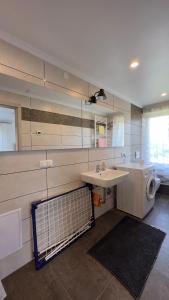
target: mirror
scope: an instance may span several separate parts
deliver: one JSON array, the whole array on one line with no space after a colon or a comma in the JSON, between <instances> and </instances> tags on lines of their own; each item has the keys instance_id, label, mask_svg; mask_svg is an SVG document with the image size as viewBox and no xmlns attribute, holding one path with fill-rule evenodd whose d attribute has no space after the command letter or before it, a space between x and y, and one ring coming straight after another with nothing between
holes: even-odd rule
<instances>
[{"instance_id":1,"label":"mirror","mask_svg":"<svg viewBox=\"0 0 169 300\"><path fill-rule=\"evenodd\" d=\"M44 86L40 86L9 76L0 74L0 151L33 150L63 149L105 147L120 147L124 146L124 119L123 114L113 113L112 108L106 106L103 102L91 105L84 100L79 98L69 91L69 95L65 93L64 89L56 86L53 90Z\"/></svg>"},{"instance_id":2,"label":"mirror","mask_svg":"<svg viewBox=\"0 0 169 300\"><path fill-rule=\"evenodd\" d=\"M89 125L87 129L82 125L83 139L83 148L89 148L93 147L97 148L108 147L124 147L124 115L120 113L115 113L108 107L104 103L90 104L86 101L82 101L82 117L83 123L87 121Z\"/></svg>"}]
</instances>

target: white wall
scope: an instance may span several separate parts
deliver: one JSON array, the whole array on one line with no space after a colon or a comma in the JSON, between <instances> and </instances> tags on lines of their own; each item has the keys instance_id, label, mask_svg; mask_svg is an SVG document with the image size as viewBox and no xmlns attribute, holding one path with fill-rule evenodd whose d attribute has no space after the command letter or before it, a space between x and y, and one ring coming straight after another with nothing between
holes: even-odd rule
<instances>
[{"instance_id":1,"label":"white wall","mask_svg":"<svg viewBox=\"0 0 169 300\"><path fill-rule=\"evenodd\" d=\"M31 202L53 196L78 187L82 185L80 178L80 173L91 169L95 168L96 164L104 160L109 168L121 162L122 162L121 153L126 153L126 161L130 160L130 136L131 104L124 102L122 106L122 100L116 98L114 105L115 105L114 109L121 110L125 116L125 146L121 148L91 149L57 150L39 151L29 151L5 153L0 153L0 214L15 208L22 207L22 213L23 237L24 244L21 250L0 261L0 278L3 278L31 260L33 258L32 251L31 207ZM113 207L113 200L112 197L101 207L96 209L96 216L100 215ZM55 165L51 168L46 170L40 169L39 162L46 159L52 159Z\"/></svg>"}]
</instances>

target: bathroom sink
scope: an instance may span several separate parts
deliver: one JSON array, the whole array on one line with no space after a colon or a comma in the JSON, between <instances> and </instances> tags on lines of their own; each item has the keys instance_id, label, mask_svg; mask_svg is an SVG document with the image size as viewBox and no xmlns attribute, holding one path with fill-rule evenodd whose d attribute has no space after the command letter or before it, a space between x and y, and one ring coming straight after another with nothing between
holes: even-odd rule
<instances>
[{"instance_id":1,"label":"bathroom sink","mask_svg":"<svg viewBox=\"0 0 169 300\"><path fill-rule=\"evenodd\" d=\"M121 170L107 169L104 171L97 172L95 171L91 171L83 173L81 173L81 180L84 182L88 183L105 188L111 187L118 184L119 183L123 180L129 175L129 172L128 172Z\"/></svg>"}]
</instances>

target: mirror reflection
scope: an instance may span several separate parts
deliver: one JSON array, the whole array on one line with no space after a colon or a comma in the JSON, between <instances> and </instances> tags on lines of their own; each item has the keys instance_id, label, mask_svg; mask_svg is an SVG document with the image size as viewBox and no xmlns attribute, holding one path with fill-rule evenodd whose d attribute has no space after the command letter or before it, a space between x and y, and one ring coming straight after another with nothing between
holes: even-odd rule
<instances>
[{"instance_id":1,"label":"mirror reflection","mask_svg":"<svg viewBox=\"0 0 169 300\"><path fill-rule=\"evenodd\" d=\"M56 97L55 103L46 102L33 98L31 101L31 108L22 108L22 128L28 127L27 135L28 133L28 139L30 138L31 146L30 144L32 150L53 149L81 148L82 148L82 141L81 118L81 101L78 99L74 99L70 97L70 99L65 96L64 101L64 105L60 105L61 99L58 94L58 102ZM22 142L22 150L26 145Z\"/></svg>"},{"instance_id":2,"label":"mirror reflection","mask_svg":"<svg viewBox=\"0 0 169 300\"><path fill-rule=\"evenodd\" d=\"M113 117L113 119L111 127L112 144L112 147L124 147L124 120L125 122L124 115L121 113L116 113Z\"/></svg>"},{"instance_id":3,"label":"mirror reflection","mask_svg":"<svg viewBox=\"0 0 169 300\"><path fill-rule=\"evenodd\" d=\"M105 106L103 102L99 104L100 103L94 104L89 104L85 101L83 101L82 110L82 116L83 122L87 119L91 127L87 130L83 126L83 147L87 148L94 147L98 148L107 147L124 147L124 116L120 113L115 113L109 108Z\"/></svg>"},{"instance_id":4,"label":"mirror reflection","mask_svg":"<svg viewBox=\"0 0 169 300\"><path fill-rule=\"evenodd\" d=\"M16 125L16 109L14 108L7 107L0 105L0 151L16 151L17 149L17 144Z\"/></svg>"},{"instance_id":5,"label":"mirror reflection","mask_svg":"<svg viewBox=\"0 0 169 300\"><path fill-rule=\"evenodd\" d=\"M35 150L60 149L85 148L120 147L124 146L124 117L122 114L114 113L112 107L105 105L104 101L97 101L97 103L89 103L89 101L73 95L67 94L61 88L53 90L43 86L38 86L34 84L5 75L0 75L0 151Z\"/></svg>"}]
</instances>

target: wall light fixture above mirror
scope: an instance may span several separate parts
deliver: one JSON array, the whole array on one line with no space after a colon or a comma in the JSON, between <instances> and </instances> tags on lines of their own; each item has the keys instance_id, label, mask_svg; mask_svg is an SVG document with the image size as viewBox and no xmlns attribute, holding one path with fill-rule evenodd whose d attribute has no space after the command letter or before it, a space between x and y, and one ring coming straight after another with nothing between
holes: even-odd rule
<instances>
[{"instance_id":1,"label":"wall light fixture above mirror","mask_svg":"<svg viewBox=\"0 0 169 300\"><path fill-rule=\"evenodd\" d=\"M107 98L106 94L105 93L104 89L100 89L99 91L95 92L95 94L89 97L89 98L86 102L86 104L96 104L98 100L106 100Z\"/></svg>"}]
</instances>

